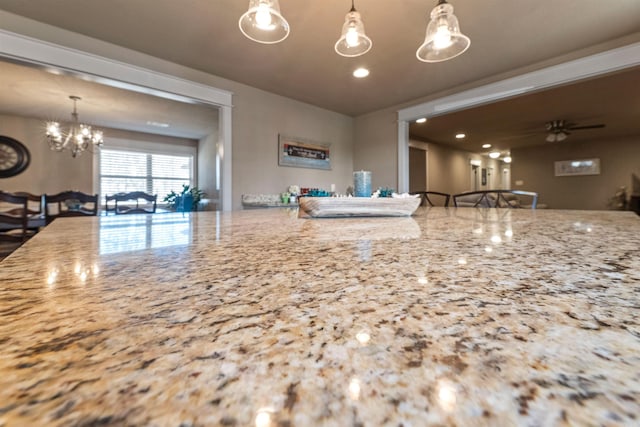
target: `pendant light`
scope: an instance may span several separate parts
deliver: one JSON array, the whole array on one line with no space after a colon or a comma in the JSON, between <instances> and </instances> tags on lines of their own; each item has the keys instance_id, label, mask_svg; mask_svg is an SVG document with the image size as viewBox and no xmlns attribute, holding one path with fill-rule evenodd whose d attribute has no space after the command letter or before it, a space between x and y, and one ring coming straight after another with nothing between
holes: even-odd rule
<instances>
[{"instance_id":1,"label":"pendant light","mask_svg":"<svg viewBox=\"0 0 640 427\"><path fill-rule=\"evenodd\" d=\"M447 60L455 57L461 54L467 50L470 44L470 39L461 33L459 27L458 20L453 13L453 7L444 0L439 0L438 4L431 12L430 17L431 19L427 27L424 43L417 50L416 55L419 60L425 62L438 62Z\"/></svg>"},{"instance_id":2,"label":"pendant light","mask_svg":"<svg viewBox=\"0 0 640 427\"><path fill-rule=\"evenodd\" d=\"M352 0L352 8L346 15L340 39L335 43L335 51L340 55L347 57L356 57L364 54L370 50L372 46L372 42L370 38L366 36L363 23L360 14L356 10L354 6L354 0Z\"/></svg>"},{"instance_id":3,"label":"pendant light","mask_svg":"<svg viewBox=\"0 0 640 427\"><path fill-rule=\"evenodd\" d=\"M239 22L240 29L245 36L252 40L260 43L269 44L277 43L285 39L289 34L289 24L281 14L278 0L249 0L249 10L241 16Z\"/></svg>"}]
</instances>

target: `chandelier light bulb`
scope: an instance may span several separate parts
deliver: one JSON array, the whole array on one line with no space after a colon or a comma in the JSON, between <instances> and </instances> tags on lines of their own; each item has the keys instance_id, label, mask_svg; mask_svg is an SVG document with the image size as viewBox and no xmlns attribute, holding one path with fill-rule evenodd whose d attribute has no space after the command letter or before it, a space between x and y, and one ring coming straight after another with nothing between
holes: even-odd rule
<instances>
[{"instance_id":1,"label":"chandelier light bulb","mask_svg":"<svg viewBox=\"0 0 640 427\"><path fill-rule=\"evenodd\" d=\"M427 27L425 39L423 43L416 52L416 56L420 61L427 62L439 62L454 58L467 50L470 45L470 38L461 33L457 17L453 13L453 7L444 0L439 0L438 5L430 12L430 21Z\"/></svg>"},{"instance_id":2,"label":"chandelier light bulb","mask_svg":"<svg viewBox=\"0 0 640 427\"><path fill-rule=\"evenodd\" d=\"M290 31L288 21L280 14L279 0L250 0L248 10L239 18L239 27L242 33L248 38L258 43L271 44L277 43L282 41L288 37Z\"/></svg>"},{"instance_id":3,"label":"chandelier light bulb","mask_svg":"<svg viewBox=\"0 0 640 427\"><path fill-rule=\"evenodd\" d=\"M364 54L370 50L372 46L372 42L370 38L366 36L360 13L356 11L353 0L352 1L352 8L346 15L342 30L341 36L334 46L336 53L342 56L349 57L356 57Z\"/></svg>"},{"instance_id":4,"label":"chandelier light bulb","mask_svg":"<svg viewBox=\"0 0 640 427\"><path fill-rule=\"evenodd\" d=\"M70 96L74 103L73 112L71 113L72 119L68 132L62 131L58 122L47 122L45 135L51 149L55 151L62 151L66 149L71 151L72 157L75 157L94 146L98 148L103 144L103 135L102 131L92 131L91 126L80 124L76 107L76 102L82 98L75 96Z\"/></svg>"}]
</instances>

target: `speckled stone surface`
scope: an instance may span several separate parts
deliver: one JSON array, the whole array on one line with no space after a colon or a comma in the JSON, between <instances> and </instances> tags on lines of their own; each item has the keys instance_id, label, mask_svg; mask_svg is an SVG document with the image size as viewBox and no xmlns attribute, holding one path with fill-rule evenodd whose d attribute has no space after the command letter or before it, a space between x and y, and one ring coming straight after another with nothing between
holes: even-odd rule
<instances>
[{"instance_id":1,"label":"speckled stone surface","mask_svg":"<svg viewBox=\"0 0 640 427\"><path fill-rule=\"evenodd\" d=\"M105 217L59 219L0 264L0 426L130 425L135 426L563 426L640 426L640 217L630 212L421 208L410 218L301 219L290 209Z\"/></svg>"}]
</instances>

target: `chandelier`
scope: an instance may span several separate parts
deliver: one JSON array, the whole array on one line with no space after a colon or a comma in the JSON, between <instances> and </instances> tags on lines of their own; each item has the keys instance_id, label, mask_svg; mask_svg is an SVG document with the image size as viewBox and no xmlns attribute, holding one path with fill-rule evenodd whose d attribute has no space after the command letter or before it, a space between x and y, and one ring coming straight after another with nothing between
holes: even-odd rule
<instances>
[{"instance_id":1,"label":"chandelier","mask_svg":"<svg viewBox=\"0 0 640 427\"><path fill-rule=\"evenodd\" d=\"M453 13L453 7L444 0L438 0L438 4L433 9L430 14L430 21L427 27L425 39L423 43L416 52L417 59L424 62L439 62L454 58L467 50L470 45L470 38L461 33L457 17ZM240 29L245 36L254 41L269 44L277 43L284 40L289 34L290 29L288 23L281 13L278 0L249 0L249 9L240 17L239 24ZM340 39L335 44L335 52L346 57L355 57L365 54L371 49L372 41L364 32L364 26L360 13L356 11L352 0L352 8L346 15Z\"/></svg>"},{"instance_id":2,"label":"chandelier","mask_svg":"<svg viewBox=\"0 0 640 427\"><path fill-rule=\"evenodd\" d=\"M91 126L80 124L78 118L76 104L81 98L77 96L69 96L73 103L72 121L68 130L61 130L59 122L48 122L46 126L46 138L52 150L57 151L70 150L72 157L76 157L86 150L90 150L94 147L99 148L103 143L103 132L100 130L92 130Z\"/></svg>"}]
</instances>

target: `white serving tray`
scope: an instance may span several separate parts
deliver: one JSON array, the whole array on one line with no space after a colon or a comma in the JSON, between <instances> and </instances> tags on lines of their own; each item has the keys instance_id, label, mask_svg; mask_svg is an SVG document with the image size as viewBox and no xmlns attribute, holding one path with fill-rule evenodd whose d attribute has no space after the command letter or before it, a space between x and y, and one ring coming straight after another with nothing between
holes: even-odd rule
<instances>
[{"instance_id":1,"label":"white serving tray","mask_svg":"<svg viewBox=\"0 0 640 427\"><path fill-rule=\"evenodd\" d=\"M299 200L300 212L315 218L346 217L400 216L411 216L421 203L420 197L378 198L350 197L301 197Z\"/></svg>"}]
</instances>

